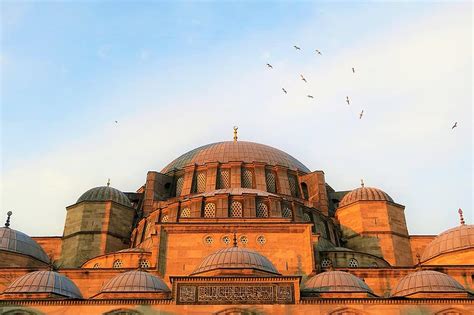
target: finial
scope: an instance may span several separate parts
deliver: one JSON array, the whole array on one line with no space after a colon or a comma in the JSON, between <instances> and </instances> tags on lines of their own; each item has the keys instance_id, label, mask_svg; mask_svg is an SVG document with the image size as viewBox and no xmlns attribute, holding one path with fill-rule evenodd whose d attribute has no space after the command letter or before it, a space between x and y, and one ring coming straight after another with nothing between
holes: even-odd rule
<instances>
[{"instance_id":1,"label":"finial","mask_svg":"<svg viewBox=\"0 0 474 315\"><path fill-rule=\"evenodd\" d=\"M461 208L459 208L458 211L460 217L460 221L461 225L465 225L465 221L463 216L463 212Z\"/></svg>"},{"instance_id":2,"label":"finial","mask_svg":"<svg viewBox=\"0 0 474 315\"><path fill-rule=\"evenodd\" d=\"M361 179L361 187L365 187L363 186L365 185L363 179Z\"/></svg>"},{"instance_id":3,"label":"finial","mask_svg":"<svg viewBox=\"0 0 474 315\"><path fill-rule=\"evenodd\" d=\"M108 188L110 185L110 178L108 178L107 185Z\"/></svg>"},{"instance_id":4,"label":"finial","mask_svg":"<svg viewBox=\"0 0 474 315\"><path fill-rule=\"evenodd\" d=\"M6 228L9 228L10 224L10 218L12 214L12 211L8 211L7 214L7 219L5 225Z\"/></svg>"},{"instance_id":5,"label":"finial","mask_svg":"<svg viewBox=\"0 0 474 315\"><path fill-rule=\"evenodd\" d=\"M234 126L233 128L234 132L234 136L233 138L234 142L237 142L238 137L237 134L238 126Z\"/></svg>"},{"instance_id":6,"label":"finial","mask_svg":"<svg viewBox=\"0 0 474 315\"><path fill-rule=\"evenodd\" d=\"M234 233L233 242L233 246L236 247L237 247L237 237L235 231Z\"/></svg>"}]
</instances>

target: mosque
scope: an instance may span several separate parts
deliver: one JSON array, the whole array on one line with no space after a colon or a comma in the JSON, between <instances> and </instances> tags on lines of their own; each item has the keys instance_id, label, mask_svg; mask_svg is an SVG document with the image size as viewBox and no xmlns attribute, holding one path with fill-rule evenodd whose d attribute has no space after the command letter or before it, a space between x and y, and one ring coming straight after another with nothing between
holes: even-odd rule
<instances>
[{"instance_id":1,"label":"mosque","mask_svg":"<svg viewBox=\"0 0 474 315\"><path fill-rule=\"evenodd\" d=\"M15 229L15 216L9 211L5 226L0 229L0 314L107 314L112 315L159 314L333 314L346 315L375 314L472 314L474 310L474 226L465 223L460 209L461 224L437 235L409 235L405 218L405 207L381 189L362 185L350 191L339 191L326 182L323 170L312 171L288 153L266 145L238 140L236 128L233 140L203 145L178 157L160 171L149 171L142 186L134 192L123 192L109 185L93 188L81 194L67 206L63 236L31 237Z\"/></svg>"}]
</instances>

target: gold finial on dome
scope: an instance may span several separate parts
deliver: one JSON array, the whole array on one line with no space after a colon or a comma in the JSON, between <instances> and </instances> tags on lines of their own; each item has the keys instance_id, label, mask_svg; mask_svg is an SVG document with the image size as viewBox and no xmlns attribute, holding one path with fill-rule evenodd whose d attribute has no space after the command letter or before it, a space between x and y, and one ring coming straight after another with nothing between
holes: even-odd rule
<instances>
[{"instance_id":1,"label":"gold finial on dome","mask_svg":"<svg viewBox=\"0 0 474 315\"><path fill-rule=\"evenodd\" d=\"M235 126L233 127L234 133L233 141L236 142L237 142L238 137L237 134L238 126Z\"/></svg>"},{"instance_id":2,"label":"gold finial on dome","mask_svg":"<svg viewBox=\"0 0 474 315\"><path fill-rule=\"evenodd\" d=\"M361 181L361 187L364 187L365 185L363 179L359 180Z\"/></svg>"},{"instance_id":3,"label":"gold finial on dome","mask_svg":"<svg viewBox=\"0 0 474 315\"><path fill-rule=\"evenodd\" d=\"M108 188L110 185L110 178L108 178L107 185Z\"/></svg>"},{"instance_id":4,"label":"gold finial on dome","mask_svg":"<svg viewBox=\"0 0 474 315\"><path fill-rule=\"evenodd\" d=\"M461 208L459 208L458 211L460 217L460 221L461 225L465 225L465 221L463 216L463 212Z\"/></svg>"},{"instance_id":5,"label":"gold finial on dome","mask_svg":"<svg viewBox=\"0 0 474 315\"><path fill-rule=\"evenodd\" d=\"M5 225L6 228L9 228L10 224L10 218L12 214L12 211L8 211L7 214L7 219Z\"/></svg>"}]
</instances>

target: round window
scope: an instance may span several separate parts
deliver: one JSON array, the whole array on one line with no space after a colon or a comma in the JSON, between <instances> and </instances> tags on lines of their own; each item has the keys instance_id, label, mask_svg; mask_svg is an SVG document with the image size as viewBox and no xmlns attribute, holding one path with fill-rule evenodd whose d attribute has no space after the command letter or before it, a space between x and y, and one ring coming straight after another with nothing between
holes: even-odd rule
<instances>
[{"instance_id":1,"label":"round window","mask_svg":"<svg viewBox=\"0 0 474 315\"><path fill-rule=\"evenodd\" d=\"M227 245L230 244L231 240L229 236L224 236L222 239L223 243Z\"/></svg>"},{"instance_id":2,"label":"round window","mask_svg":"<svg viewBox=\"0 0 474 315\"><path fill-rule=\"evenodd\" d=\"M265 244L266 242L266 238L262 235L257 237L257 242L261 245Z\"/></svg>"},{"instance_id":3,"label":"round window","mask_svg":"<svg viewBox=\"0 0 474 315\"><path fill-rule=\"evenodd\" d=\"M213 242L213 238L210 236L208 236L204 238L204 243L208 245L211 245Z\"/></svg>"},{"instance_id":4,"label":"round window","mask_svg":"<svg viewBox=\"0 0 474 315\"><path fill-rule=\"evenodd\" d=\"M245 236L241 236L240 238L240 242L245 245L246 244L248 243L248 237L244 235Z\"/></svg>"}]
</instances>

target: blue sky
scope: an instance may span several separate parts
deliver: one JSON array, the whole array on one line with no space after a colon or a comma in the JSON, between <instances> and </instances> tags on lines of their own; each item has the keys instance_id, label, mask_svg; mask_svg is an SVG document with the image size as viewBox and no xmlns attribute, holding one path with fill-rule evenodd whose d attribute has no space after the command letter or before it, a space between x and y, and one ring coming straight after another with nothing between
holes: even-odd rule
<instances>
[{"instance_id":1,"label":"blue sky","mask_svg":"<svg viewBox=\"0 0 474 315\"><path fill-rule=\"evenodd\" d=\"M468 222L472 223L472 3L392 2L182 2L21 2L2 1L1 5L1 146L2 170L1 209L14 211L14 227L34 235L61 234L65 216L65 207L73 203L87 188L102 185L111 177L112 185L122 190L133 191L143 184L147 170L159 170L181 153L206 143L232 139L232 125L239 125L240 139L268 144L287 151L313 170L323 169L330 185L337 190L353 189L363 177L367 185L382 188L398 202L405 205L409 231L415 234L434 234L458 224L457 208L463 208ZM298 77L302 72L309 81L305 85ZM353 100L349 107L344 101L347 95ZM450 128L455 120L459 126L453 132ZM273 71L265 67L267 61L274 65ZM362 108L365 114L361 121L357 117ZM314 54L315 48L323 52L322 57ZM288 96L281 93L281 86L289 91ZM302 47L300 52L291 48L295 44ZM307 99L306 94L314 94L315 100ZM349 70L354 66L356 75Z\"/></svg>"}]
</instances>

